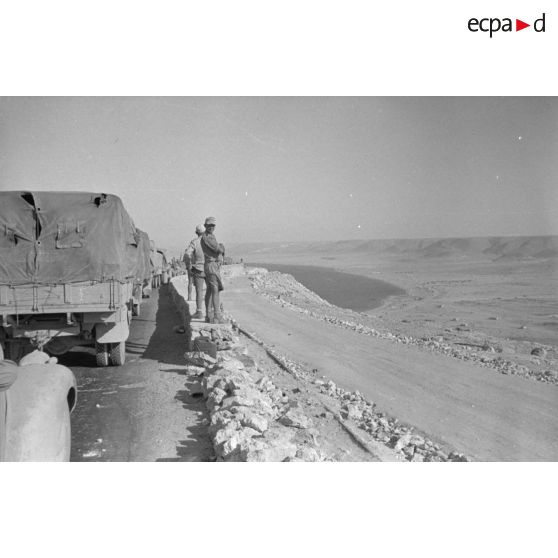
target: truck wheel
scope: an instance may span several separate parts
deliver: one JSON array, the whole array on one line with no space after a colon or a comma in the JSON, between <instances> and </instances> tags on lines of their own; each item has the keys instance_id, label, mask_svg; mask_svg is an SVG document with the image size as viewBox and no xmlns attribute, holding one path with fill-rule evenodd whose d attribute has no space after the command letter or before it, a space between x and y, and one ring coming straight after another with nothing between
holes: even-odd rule
<instances>
[{"instance_id":1,"label":"truck wheel","mask_svg":"<svg viewBox=\"0 0 558 558\"><path fill-rule=\"evenodd\" d=\"M28 340L18 340L5 344L4 351L4 358L15 362L19 362L23 357L33 351L33 348Z\"/></svg>"},{"instance_id":2,"label":"truck wheel","mask_svg":"<svg viewBox=\"0 0 558 558\"><path fill-rule=\"evenodd\" d=\"M105 367L109 366L108 344L104 343L100 343L96 342L95 346L96 352L96 363L98 367Z\"/></svg>"},{"instance_id":3,"label":"truck wheel","mask_svg":"<svg viewBox=\"0 0 558 558\"><path fill-rule=\"evenodd\" d=\"M125 349L125 340L120 342L111 344L110 353L110 358L112 366L122 366L125 362L125 358L126 354Z\"/></svg>"}]
</instances>

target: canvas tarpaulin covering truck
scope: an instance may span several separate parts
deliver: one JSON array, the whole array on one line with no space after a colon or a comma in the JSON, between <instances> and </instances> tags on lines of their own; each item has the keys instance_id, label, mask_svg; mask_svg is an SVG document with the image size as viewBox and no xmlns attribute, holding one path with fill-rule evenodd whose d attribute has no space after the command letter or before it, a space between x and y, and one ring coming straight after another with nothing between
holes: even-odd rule
<instances>
[{"instance_id":1,"label":"canvas tarpaulin covering truck","mask_svg":"<svg viewBox=\"0 0 558 558\"><path fill-rule=\"evenodd\" d=\"M140 272L141 260L138 256L139 234L118 196L100 193L11 191L0 193L0 313L1 317L0 340L6 352L15 359L31 342L54 354L62 354L77 344L95 344L98 365L123 364L131 316L133 283Z\"/></svg>"},{"instance_id":2,"label":"canvas tarpaulin covering truck","mask_svg":"<svg viewBox=\"0 0 558 558\"><path fill-rule=\"evenodd\" d=\"M150 245L150 258L153 269L153 275L152 284L153 288L158 288L161 284L165 284L168 279L168 270L170 266L167 259L166 250L157 247L152 239Z\"/></svg>"},{"instance_id":3,"label":"canvas tarpaulin covering truck","mask_svg":"<svg viewBox=\"0 0 558 558\"><path fill-rule=\"evenodd\" d=\"M142 298L150 296L153 272L153 268L150 256L151 252L150 247L150 240L148 234L140 229L136 229L138 236L138 264L136 274L136 280L134 285L133 298L133 306L132 311L134 316L140 316L140 307Z\"/></svg>"}]
</instances>

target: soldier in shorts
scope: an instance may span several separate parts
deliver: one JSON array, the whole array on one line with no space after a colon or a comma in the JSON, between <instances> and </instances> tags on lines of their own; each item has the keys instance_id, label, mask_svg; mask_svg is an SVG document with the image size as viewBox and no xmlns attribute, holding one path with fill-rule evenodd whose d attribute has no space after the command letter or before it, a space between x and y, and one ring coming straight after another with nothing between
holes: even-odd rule
<instances>
[{"instance_id":1,"label":"soldier in shorts","mask_svg":"<svg viewBox=\"0 0 558 558\"><path fill-rule=\"evenodd\" d=\"M202 313L203 303L204 269L204 252L201 245L201 238L204 233L204 229L201 225L197 225L195 231L197 236L190 243L185 252L185 256L190 260L190 266L188 292L188 299L191 300L191 290L190 273L196 292L196 311L192 318L195 319L203 319L203 311Z\"/></svg>"},{"instance_id":2,"label":"soldier in shorts","mask_svg":"<svg viewBox=\"0 0 558 558\"><path fill-rule=\"evenodd\" d=\"M216 219L213 217L207 217L204 224L205 231L201 238L201 244L204 255L204 269L206 285L205 303L206 309L206 322L213 323L224 323L223 317L220 311L220 297L219 293L223 290L223 286L220 273L220 259L224 253L224 248L218 242L213 233L216 226Z\"/></svg>"}]
</instances>

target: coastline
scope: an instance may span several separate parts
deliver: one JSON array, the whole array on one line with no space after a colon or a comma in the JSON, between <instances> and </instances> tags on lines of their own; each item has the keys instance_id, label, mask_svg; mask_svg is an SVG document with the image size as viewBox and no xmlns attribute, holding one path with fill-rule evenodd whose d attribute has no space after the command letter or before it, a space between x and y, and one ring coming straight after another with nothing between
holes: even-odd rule
<instances>
[{"instance_id":1,"label":"coastline","mask_svg":"<svg viewBox=\"0 0 558 558\"><path fill-rule=\"evenodd\" d=\"M390 297L407 295L406 291L400 287L386 281L361 274L353 273L346 270L322 266L308 265L298 265L263 263L246 263L250 267L259 267L293 276L295 280L314 292L325 300L338 307L364 313L373 311L382 307Z\"/></svg>"},{"instance_id":2,"label":"coastline","mask_svg":"<svg viewBox=\"0 0 558 558\"><path fill-rule=\"evenodd\" d=\"M379 307L363 312L341 308L325 301L292 278L278 272L269 272L269 279L255 289L273 302L292 307L294 311L307 313L357 329L372 330L388 338L397 339L406 344L410 343L428 346L429 350L435 349L462 359L478 361L484 366L492 367L505 374L514 374L554 384L558 382L558 353L552 339L536 340L536 331L525 326L518 328L513 322L517 312L505 319L497 315L494 306L502 300L497 297L475 300L462 295L479 291L487 292L486 281L481 282L478 277L463 275L463 262L455 269L446 270L433 281L427 270L416 270L411 274L408 270L400 269L367 270L369 274L381 275L383 279L389 277L404 278L408 289L405 294L388 296ZM350 273L356 273L359 267L353 266ZM518 331L522 334L518 339L512 334ZM496 289L501 290L500 282L496 282ZM527 317L523 312L521 318L526 321Z\"/></svg>"}]
</instances>

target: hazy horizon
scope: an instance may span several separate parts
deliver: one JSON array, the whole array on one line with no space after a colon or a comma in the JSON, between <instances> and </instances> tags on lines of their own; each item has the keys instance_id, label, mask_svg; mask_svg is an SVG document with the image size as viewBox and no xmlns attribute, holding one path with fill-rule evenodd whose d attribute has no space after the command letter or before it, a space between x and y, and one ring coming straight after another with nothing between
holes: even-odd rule
<instances>
[{"instance_id":1,"label":"hazy horizon","mask_svg":"<svg viewBox=\"0 0 558 558\"><path fill-rule=\"evenodd\" d=\"M249 244L263 244L286 243L292 244L301 243L321 242L328 243L339 243L356 241L361 242L388 241L409 241L413 240L417 241L424 240L458 240L462 239L466 240L496 238L525 238L558 237L558 234L548 234L546 235L495 235L477 236L443 237L437 236L427 237L429 236L410 238L411 237L387 238L342 238L331 240L315 240L311 241L302 239L298 240L290 241L279 240L275 241L233 242L232 245Z\"/></svg>"},{"instance_id":2,"label":"hazy horizon","mask_svg":"<svg viewBox=\"0 0 558 558\"><path fill-rule=\"evenodd\" d=\"M210 214L217 218L216 237L225 244L272 242L494 237L558 235L558 98L466 97L343 97L153 98L67 97L0 98L0 190L101 190L120 196L138 227L147 231L157 244L176 253L194 236L194 227Z\"/></svg>"}]
</instances>

